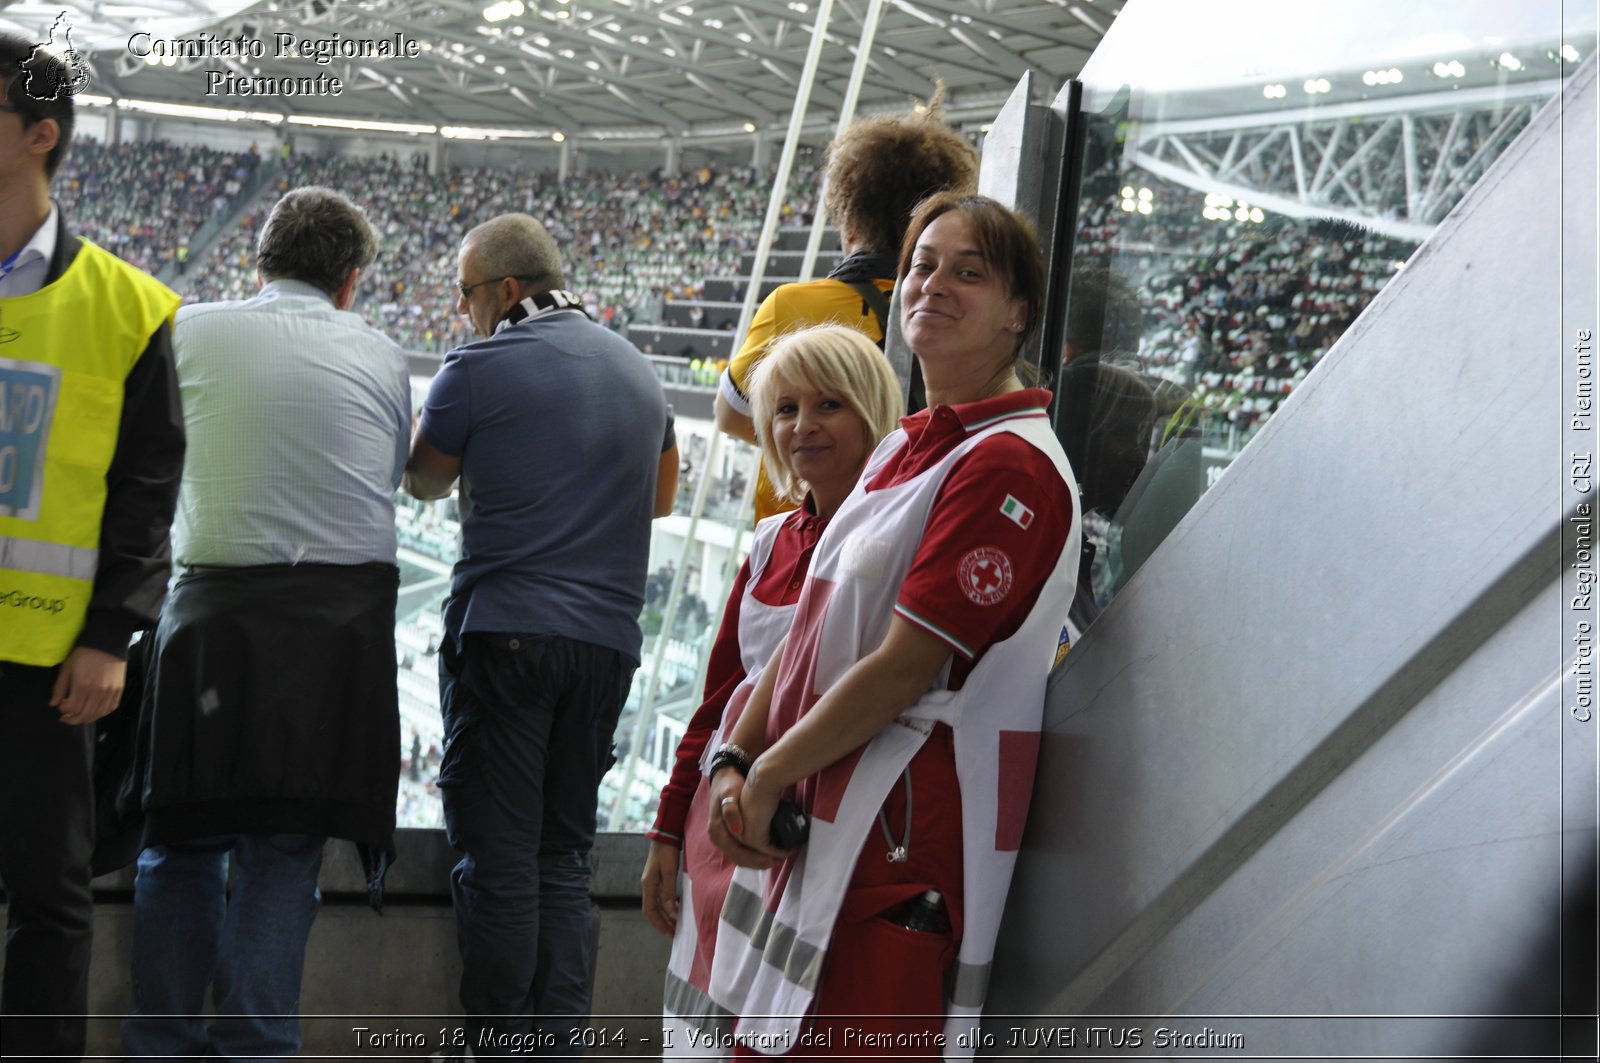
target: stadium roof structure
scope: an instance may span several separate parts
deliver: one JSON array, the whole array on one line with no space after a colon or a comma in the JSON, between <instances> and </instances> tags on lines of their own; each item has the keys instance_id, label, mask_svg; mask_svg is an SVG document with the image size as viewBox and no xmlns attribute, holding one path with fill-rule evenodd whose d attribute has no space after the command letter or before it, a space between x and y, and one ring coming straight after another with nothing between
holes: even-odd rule
<instances>
[{"instance_id":1,"label":"stadium roof structure","mask_svg":"<svg viewBox=\"0 0 1600 1063\"><path fill-rule=\"evenodd\" d=\"M68 5L56 0L0 1L0 24L44 41L65 9L75 50L89 58L94 93L128 99L346 118L604 139L742 135L781 128L791 112L822 0L149 0ZM930 95L935 77L947 83L947 109L953 118L979 122L991 116L1024 72L1033 69L1053 86L1078 73L1122 6L1122 0L884 0L858 107L860 113L903 108ZM836 122L872 0L834 0L808 111L809 124ZM241 85L280 87L320 76L339 79L339 93L244 95Z\"/></svg>"}]
</instances>

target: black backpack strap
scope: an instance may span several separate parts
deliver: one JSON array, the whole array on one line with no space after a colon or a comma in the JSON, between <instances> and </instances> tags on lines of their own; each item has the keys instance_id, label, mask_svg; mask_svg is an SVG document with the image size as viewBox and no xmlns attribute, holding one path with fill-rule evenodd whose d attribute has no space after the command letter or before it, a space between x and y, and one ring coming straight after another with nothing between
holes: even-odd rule
<instances>
[{"instance_id":1,"label":"black backpack strap","mask_svg":"<svg viewBox=\"0 0 1600 1063\"><path fill-rule=\"evenodd\" d=\"M882 338L878 341L879 349L883 348L889 331L890 309L890 299L872 281L846 280L840 281L857 292L863 299L863 313L870 311L878 321Z\"/></svg>"}]
</instances>

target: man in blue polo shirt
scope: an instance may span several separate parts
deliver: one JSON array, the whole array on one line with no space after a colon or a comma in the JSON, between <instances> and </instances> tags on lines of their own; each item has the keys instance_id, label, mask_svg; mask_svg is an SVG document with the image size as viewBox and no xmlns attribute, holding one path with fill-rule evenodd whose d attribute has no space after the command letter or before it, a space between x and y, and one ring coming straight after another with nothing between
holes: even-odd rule
<instances>
[{"instance_id":1,"label":"man in blue polo shirt","mask_svg":"<svg viewBox=\"0 0 1600 1063\"><path fill-rule=\"evenodd\" d=\"M661 386L646 360L623 338L589 319L576 298L566 291L558 249L548 232L530 216L512 214L491 219L467 233L459 253L458 305L480 338L449 352L431 386L412 445L404 487L418 498L441 498L459 478L463 542L444 616L447 639L441 651L441 700L447 742L440 777L449 840L464 854L451 876L463 968L460 1002L469 1016L469 1044L481 1054L499 1038L548 1031L565 1047L570 1029L587 1014L590 925L588 883L599 780L610 762L611 738L641 652L640 626L652 516L669 513L676 488L677 450Z\"/></svg>"}]
</instances>

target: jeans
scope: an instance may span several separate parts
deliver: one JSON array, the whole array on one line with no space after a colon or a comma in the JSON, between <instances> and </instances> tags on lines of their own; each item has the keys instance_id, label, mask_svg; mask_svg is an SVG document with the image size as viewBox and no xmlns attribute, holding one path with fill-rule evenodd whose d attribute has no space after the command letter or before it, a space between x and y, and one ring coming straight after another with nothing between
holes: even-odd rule
<instances>
[{"instance_id":1,"label":"jeans","mask_svg":"<svg viewBox=\"0 0 1600 1063\"><path fill-rule=\"evenodd\" d=\"M589 876L599 781L612 762L611 741L637 662L614 650L562 637L471 633L458 654L450 639L440 657L441 701L447 741L439 776L448 841L464 854L452 873L452 890L463 969L460 992L472 1049L479 1055L497 1054L487 1036L547 1034L556 1038L547 1055L569 1054L571 1030L589 1014L591 931Z\"/></svg>"},{"instance_id":2,"label":"jeans","mask_svg":"<svg viewBox=\"0 0 1600 1063\"><path fill-rule=\"evenodd\" d=\"M137 864L132 961L133 999L123 1027L124 1048L129 1055L173 1058L209 1054L235 1059L279 1059L297 1054L301 1041L297 1009L306 945L320 901L317 883L326 838L317 835L226 835L153 847L141 852ZM207 986L212 985L216 1016L208 1026L202 1013ZM227 881L230 856L236 870L229 897Z\"/></svg>"},{"instance_id":3,"label":"jeans","mask_svg":"<svg viewBox=\"0 0 1600 1063\"><path fill-rule=\"evenodd\" d=\"M59 713L48 704L58 669L0 662L0 869L8 899L4 977L0 992L0 1045L7 1056L81 1056L85 1048L93 910L90 867L94 835L94 798L91 770L95 726L63 726Z\"/></svg>"}]
</instances>

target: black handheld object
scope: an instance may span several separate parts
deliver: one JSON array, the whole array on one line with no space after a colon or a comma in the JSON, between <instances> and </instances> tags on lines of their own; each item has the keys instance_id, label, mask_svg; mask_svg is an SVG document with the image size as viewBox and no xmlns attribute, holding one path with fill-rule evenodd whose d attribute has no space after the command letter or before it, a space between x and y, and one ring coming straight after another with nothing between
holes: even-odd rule
<instances>
[{"instance_id":1,"label":"black handheld object","mask_svg":"<svg viewBox=\"0 0 1600 1063\"><path fill-rule=\"evenodd\" d=\"M795 849L806 843L809 834L810 818L794 800L784 799L779 802L769 829L769 836L773 844L778 848L786 850Z\"/></svg>"}]
</instances>

